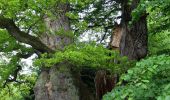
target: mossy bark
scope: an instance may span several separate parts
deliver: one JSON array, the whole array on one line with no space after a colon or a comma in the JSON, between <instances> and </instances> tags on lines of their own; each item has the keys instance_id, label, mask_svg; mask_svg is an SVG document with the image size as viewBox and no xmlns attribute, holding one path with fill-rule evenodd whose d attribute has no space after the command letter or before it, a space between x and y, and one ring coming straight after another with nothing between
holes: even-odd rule
<instances>
[{"instance_id":1,"label":"mossy bark","mask_svg":"<svg viewBox=\"0 0 170 100\"><path fill-rule=\"evenodd\" d=\"M35 100L94 100L94 98L93 98L83 82L82 82L79 74L77 73L79 72L73 72L73 69L71 68L75 68L73 65L73 67L68 63L70 62L62 62L58 64L49 68L42 68L40 75L36 83L34 88L35 96ZM46 15L44 17L44 21L48 30L41 35L40 38L40 39L42 42L44 44L52 50L55 51L59 50L64 50L64 46L65 47L73 43L73 42L72 38L63 35L55 34L55 32L62 32L59 30L63 29L63 32L67 32L70 31L69 20L65 15L66 13L69 9L69 5L65 3L66 4L60 3L62 4L59 3L56 8L58 8L55 20ZM65 33L61 33L59 34L63 34Z\"/></svg>"},{"instance_id":2,"label":"mossy bark","mask_svg":"<svg viewBox=\"0 0 170 100\"><path fill-rule=\"evenodd\" d=\"M65 62L54 65L49 68L42 68L40 75L36 83L34 88L35 96L35 100L79 100L79 89L75 86L74 82L74 78L71 72L71 66ZM46 15L44 15L44 21L46 25L47 29L48 30L41 35L43 36L40 36L40 40L48 47L53 50L63 50L65 46L67 46L73 42L71 39L72 38L60 36L55 34L58 30L63 29L63 31L68 31L70 30L69 21L65 14L69 9L69 7L67 3L58 3L56 8L54 7L56 15L53 15L57 18L55 20L53 17L53 19Z\"/></svg>"},{"instance_id":3,"label":"mossy bark","mask_svg":"<svg viewBox=\"0 0 170 100\"><path fill-rule=\"evenodd\" d=\"M79 93L78 89L75 85L74 82L75 84L73 77L71 73L71 66L65 63L59 63L49 69L42 71L38 79L34 88L35 96L35 100L79 100Z\"/></svg>"}]
</instances>

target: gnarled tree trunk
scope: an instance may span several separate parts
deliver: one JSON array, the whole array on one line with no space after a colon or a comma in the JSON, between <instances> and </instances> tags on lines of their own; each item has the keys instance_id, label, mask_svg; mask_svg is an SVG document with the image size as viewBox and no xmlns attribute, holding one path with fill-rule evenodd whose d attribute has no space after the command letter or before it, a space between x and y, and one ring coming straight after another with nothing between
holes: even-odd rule
<instances>
[{"instance_id":1,"label":"gnarled tree trunk","mask_svg":"<svg viewBox=\"0 0 170 100\"><path fill-rule=\"evenodd\" d=\"M75 86L73 76L71 72L71 66L65 62L54 65L50 68L43 68L37 81L34 88L35 96L35 100L79 100L79 92L78 87ZM60 9L56 9L56 19L51 19L49 16L45 15L44 17L44 21L46 25L47 30L48 28L47 32L44 32L40 38L41 42L42 42L48 47L54 51L55 50L61 50L66 46L72 43L73 42L71 38L66 36L67 35L58 35L54 33L59 32L61 32L62 29L64 33L62 33L60 34L65 34L65 32L71 31L70 30L69 21L65 14L69 9L68 4L59 3L56 7Z\"/></svg>"},{"instance_id":2,"label":"gnarled tree trunk","mask_svg":"<svg viewBox=\"0 0 170 100\"><path fill-rule=\"evenodd\" d=\"M63 63L56 64L56 65L49 69L43 70L42 71L40 75L38 80L37 81L34 89L35 95L35 99L38 100L79 100L79 92L77 87L75 86L73 76L71 73L71 66L63 62Z\"/></svg>"},{"instance_id":3,"label":"gnarled tree trunk","mask_svg":"<svg viewBox=\"0 0 170 100\"><path fill-rule=\"evenodd\" d=\"M146 12L143 12L142 16L141 14L138 20L134 22L130 25L129 24L130 21L132 21L132 17L131 14L133 10L137 7L140 1L141 0L132 0L132 2L131 4L127 3L130 1L128 0L120 0L121 4L122 14L122 19L120 25L117 25L117 23L115 23L115 28L113 32L111 37L110 48L114 50L117 49L115 50L119 49L121 57L122 56L127 56L129 60L139 60L147 55L147 44L148 40L147 29L147 23L146 19L147 15ZM115 58L115 63L117 63L116 59Z\"/></svg>"},{"instance_id":4,"label":"gnarled tree trunk","mask_svg":"<svg viewBox=\"0 0 170 100\"><path fill-rule=\"evenodd\" d=\"M129 22L132 21L132 15L131 17L132 10L134 10L138 5L140 1L141 0L132 0L132 2L131 4L127 3L130 1L128 0L122 0L118 1L121 2L122 15L122 19L120 24L115 23L115 26L111 37L111 41L109 45L110 49L115 50L119 50L121 56L127 56L129 60L139 60L147 55L147 29L146 16L146 12L143 12L143 13L138 20L132 23L132 25L129 25ZM109 88L114 88L114 84L110 82L117 82L115 77L112 77L111 80L113 81L107 81L109 82L103 81L103 80L106 75L105 73L99 74L101 72L98 72L98 75L100 75L100 77L96 76L96 80L98 79L100 82L97 83L97 100L100 100L102 97L104 93L105 95L107 89L105 88L109 86L109 84L112 84L112 87ZM113 62L118 63L118 62L115 58Z\"/></svg>"},{"instance_id":5,"label":"gnarled tree trunk","mask_svg":"<svg viewBox=\"0 0 170 100\"><path fill-rule=\"evenodd\" d=\"M146 16L146 12L143 12L143 13L138 20L132 23L132 25L129 25L129 21L132 21L132 17L131 14L132 10L134 10L138 5L140 1L141 0L133 0L131 5L128 4L128 0L123 0L122 5L122 35L120 45L120 50L121 56L126 56L131 60L138 60L146 56L147 54L147 41L148 43L147 34L147 25Z\"/></svg>"},{"instance_id":6,"label":"gnarled tree trunk","mask_svg":"<svg viewBox=\"0 0 170 100\"><path fill-rule=\"evenodd\" d=\"M74 74L72 69L74 66L73 67L67 62L62 62L60 63L55 65L50 68L46 69L47 68L43 68L37 81L34 88L35 96L35 100L94 100L93 95L92 97L86 86L83 82L82 82L79 74ZM56 8L58 8L55 13L56 13L56 19L51 19L49 16L45 15L44 18L45 23L48 30L48 31L43 33L40 37L41 42L42 42L49 48L53 51L58 50L63 50L65 46L67 46L72 43L73 43L73 39L67 35L70 31L69 20L65 15L66 13L69 9L69 5L67 4L59 3ZM54 34L58 32L64 32L59 34Z\"/></svg>"}]
</instances>

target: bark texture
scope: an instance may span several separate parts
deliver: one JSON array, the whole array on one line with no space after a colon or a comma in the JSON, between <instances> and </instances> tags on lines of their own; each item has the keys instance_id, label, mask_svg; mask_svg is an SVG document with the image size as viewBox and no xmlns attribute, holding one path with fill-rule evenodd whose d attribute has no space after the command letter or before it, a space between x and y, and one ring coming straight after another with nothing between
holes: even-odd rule
<instances>
[{"instance_id":1,"label":"bark texture","mask_svg":"<svg viewBox=\"0 0 170 100\"><path fill-rule=\"evenodd\" d=\"M96 100L102 100L103 94L104 96L107 92L111 92L111 91L116 85L118 78L116 74L114 75L108 75L106 71L104 70L100 70L96 72L95 81L96 95Z\"/></svg>"},{"instance_id":2,"label":"bark texture","mask_svg":"<svg viewBox=\"0 0 170 100\"><path fill-rule=\"evenodd\" d=\"M55 18L50 18L49 16L45 15L44 16L44 23L45 21L47 31L43 33L40 37L40 40L46 45L53 50L60 50L64 48L66 46L72 43L73 41L72 37L68 37L70 36L68 35L71 30L70 31L70 26L68 17L66 17L66 12L70 11L69 10L69 5L66 3L62 4L64 3L57 3L56 7L54 8L56 12L51 11L54 13Z\"/></svg>"},{"instance_id":3,"label":"bark texture","mask_svg":"<svg viewBox=\"0 0 170 100\"><path fill-rule=\"evenodd\" d=\"M121 56L126 56L131 60L139 60L147 55L147 41L148 43L147 34L147 27L146 16L146 12L143 12L143 13L138 20L132 23L132 25L129 25L129 21L133 20L132 19L131 12L137 7L140 0L133 0L131 5L128 4L128 0L124 0L122 3L122 34L120 46L120 50Z\"/></svg>"},{"instance_id":4,"label":"bark texture","mask_svg":"<svg viewBox=\"0 0 170 100\"><path fill-rule=\"evenodd\" d=\"M35 99L38 100L94 100L93 95L92 97L89 91L86 87L86 85L82 82L79 74L74 74L78 72L73 73L73 70L71 70L71 66L68 62L64 62L59 64L58 64L55 66L51 67L48 71L46 70L41 72L40 76L37 81L34 89L35 95ZM69 8L68 4L58 3L56 6L56 12L54 13L56 17L56 19L52 19L46 15L44 17L44 21L48 30L48 31L43 33L40 37L41 42L46 45L46 46L52 50L63 50L65 46L67 46L72 43L73 43L73 39L67 35L70 31L70 27L69 20L65 15ZM61 34L56 34L58 32Z\"/></svg>"},{"instance_id":5,"label":"bark texture","mask_svg":"<svg viewBox=\"0 0 170 100\"><path fill-rule=\"evenodd\" d=\"M69 66L69 64L65 62L54 65L50 69L43 68L39 78L38 79L36 83L34 88L35 96L35 100L79 100L79 93L78 89L75 85L73 76L71 72L71 66ZM56 18L51 19L49 16L45 15L44 17L44 21L48 30L45 32L44 32L40 38L41 42L51 49L54 50L63 50L64 47L72 43L73 42L69 36L68 38L65 34L65 32L70 31L69 21L65 14L68 10L69 8L68 4L64 3L58 3L56 6L56 11L54 16L56 16ZM62 35L54 34L58 32L63 32Z\"/></svg>"},{"instance_id":6,"label":"bark texture","mask_svg":"<svg viewBox=\"0 0 170 100\"><path fill-rule=\"evenodd\" d=\"M122 29L121 25L118 25L117 23L113 26L115 26L112 33L111 40L110 45L109 43L110 49L116 50L119 50L120 43L122 34Z\"/></svg>"},{"instance_id":7,"label":"bark texture","mask_svg":"<svg viewBox=\"0 0 170 100\"><path fill-rule=\"evenodd\" d=\"M79 100L79 92L77 88L74 83L75 83L73 77L71 73L71 66L65 63L60 63L58 64L57 64L51 68L50 69L42 70L41 74L40 74L39 78L36 83L34 88L35 96L35 100Z\"/></svg>"}]
</instances>

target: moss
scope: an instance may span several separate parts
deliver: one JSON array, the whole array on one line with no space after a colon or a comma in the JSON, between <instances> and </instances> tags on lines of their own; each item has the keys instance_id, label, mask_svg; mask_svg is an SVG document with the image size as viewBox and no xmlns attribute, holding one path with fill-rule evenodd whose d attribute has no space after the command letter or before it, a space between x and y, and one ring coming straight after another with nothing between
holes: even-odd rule
<instances>
[{"instance_id":1,"label":"moss","mask_svg":"<svg viewBox=\"0 0 170 100\"><path fill-rule=\"evenodd\" d=\"M59 30L55 32L55 34L60 36L73 38L74 37L74 33L70 30L66 30L68 31L64 30L64 28L60 28Z\"/></svg>"},{"instance_id":2,"label":"moss","mask_svg":"<svg viewBox=\"0 0 170 100\"><path fill-rule=\"evenodd\" d=\"M62 64L59 68L59 72L64 73L65 72L69 72L69 68L68 70L67 66L63 65Z\"/></svg>"}]
</instances>

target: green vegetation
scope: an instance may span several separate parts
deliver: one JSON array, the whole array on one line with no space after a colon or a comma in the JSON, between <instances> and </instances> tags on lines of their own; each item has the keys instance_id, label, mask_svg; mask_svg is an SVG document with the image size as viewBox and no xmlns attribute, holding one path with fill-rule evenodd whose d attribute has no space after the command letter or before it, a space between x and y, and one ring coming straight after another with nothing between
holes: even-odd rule
<instances>
[{"instance_id":1,"label":"green vegetation","mask_svg":"<svg viewBox=\"0 0 170 100\"><path fill-rule=\"evenodd\" d=\"M114 21L119 19L120 15L120 4L119 0L112 0L116 2L114 3L110 0L47 0L0 0L0 74L0 100L33 100L35 95L34 94L33 89L42 69L49 69L59 63L64 62L71 65L78 72L87 67L97 70L106 70L113 74L117 74L119 77L119 81L113 89L112 91L104 95L102 100L170 100L170 0L140 0L138 7L131 12L132 18L128 25L138 21L145 12L149 14L147 15L148 39L148 53L146 57L139 60L130 60L125 56L120 56L119 50L109 50L108 47L115 23ZM58 20L61 16L62 10L56 6L61 3L65 3L69 3L69 11L65 13L69 20L67 24L70 25L70 30L65 30L63 26L54 31L47 27L47 22L44 21L44 17L50 18L50 21ZM61 36L61 40L65 37L70 37L75 41L71 44L64 47L60 50L54 50L52 51L48 44L43 43L39 38L45 33L52 36L58 35ZM33 64L28 65L21 60L27 59L33 55L37 55L32 60ZM63 72L69 70L60 66L59 71ZM132 4L133 0L129 0L128 5ZM82 36L87 41L80 41ZM62 42L63 46L67 40L63 40ZM61 26L65 24L65 19L59 19L64 20L64 24L61 22ZM29 72L23 70L25 69Z\"/></svg>"},{"instance_id":2,"label":"green vegetation","mask_svg":"<svg viewBox=\"0 0 170 100\"><path fill-rule=\"evenodd\" d=\"M170 77L170 57L167 55L160 55L158 56L152 56L142 60L139 62L137 62L135 67L131 68L127 71L127 74L122 74L120 83L119 84L123 83L121 82L127 82L127 84L123 85L125 86L119 85L114 89L113 88L112 92L104 96L104 100L123 100L126 98L128 98L130 100L141 100L139 99L148 100L150 99L155 100L153 99L162 100L168 100L170 96L170 83L169 85Z\"/></svg>"},{"instance_id":3,"label":"green vegetation","mask_svg":"<svg viewBox=\"0 0 170 100\"><path fill-rule=\"evenodd\" d=\"M117 84L116 88L112 90L113 91L107 94L102 98L105 100L124 100L125 98L129 100L169 100L170 98L170 71L169 67L170 65L170 56L169 58L170 50L170 32L169 28L170 20L170 13L167 9L170 7L170 3L169 0L160 0L162 1L154 0L142 0L140 6L134 11L138 11L138 9L143 9L142 6L146 9L149 14L148 19L149 39L149 52L148 57L137 62L135 66L135 67L128 69L127 74L122 74L120 83ZM125 83L125 85L121 85ZM137 18L137 15L133 15L136 16Z\"/></svg>"},{"instance_id":4,"label":"green vegetation","mask_svg":"<svg viewBox=\"0 0 170 100\"><path fill-rule=\"evenodd\" d=\"M49 67L56 64L56 63L63 62L67 62L71 63L75 67L80 68L84 66L84 65L92 68L105 69L110 70L114 73L121 74L125 72L128 68L134 65L134 61L128 61L126 57L120 57L118 51L109 50L105 48L101 45L96 45L93 43L88 44L82 43L78 44L74 44L69 46L63 51L58 51L54 54L51 55L46 53L42 55L41 59L37 59L35 62L35 65L38 66L44 66ZM114 63L113 59L120 61L120 63L118 64Z\"/></svg>"}]
</instances>

